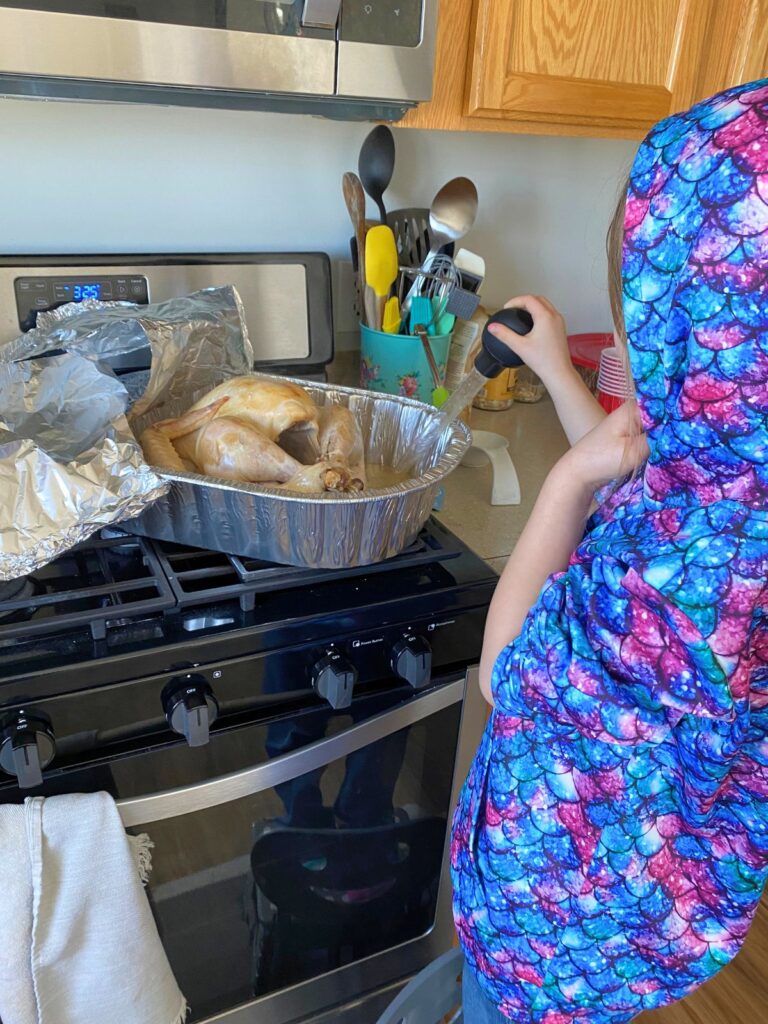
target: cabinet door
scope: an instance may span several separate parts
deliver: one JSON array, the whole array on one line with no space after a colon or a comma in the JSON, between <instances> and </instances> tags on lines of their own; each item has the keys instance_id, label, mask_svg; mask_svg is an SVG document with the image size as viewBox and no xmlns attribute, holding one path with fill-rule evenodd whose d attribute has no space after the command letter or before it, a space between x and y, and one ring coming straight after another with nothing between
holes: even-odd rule
<instances>
[{"instance_id":1,"label":"cabinet door","mask_svg":"<svg viewBox=\"0 0 768 1024\"><path fill-rule=\"evenodd\" d=\"M716 41L709 37L710 20L718 0L478 0L468 88L468 115L475 117L634 129L644 127L691 102L697 91L699 66Z\"/></svg>"},{"instance_id":2,"label":"cabinet door","mask_svg":"<svg viewBox=\"0 0 768 1024\"><path fill-rule=\"evenodd\" d=\"M705 52L697 67L697 77L693 100L701 99L720 89L768 76L768 0L719 0L711 6L706 34Z\"/></svg>"}]
</instances>

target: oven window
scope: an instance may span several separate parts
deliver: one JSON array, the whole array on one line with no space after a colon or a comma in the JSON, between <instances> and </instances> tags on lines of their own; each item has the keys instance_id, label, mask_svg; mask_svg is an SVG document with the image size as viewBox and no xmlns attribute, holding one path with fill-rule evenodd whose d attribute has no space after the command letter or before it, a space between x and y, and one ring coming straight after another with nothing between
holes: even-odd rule
<instances>
[{"instance_id":1,"label":"oven window","mask_svg":"<svg viewBox=\"0 0 768 1024\"><path fill-rule=\"evenodd\" d=\"M93 0L3 0L0 6L19 9L122 19L146 22L158 22L198 27L292 36L319 34L301 27L302 0L198 0Z\"/></svg>"},{"instance_id":2,"label":"oven window","mask_svg":"<svg viewBox=\"0 0 768 1024\"><path fill-rule=\"evenodd\" d=\"M193 1022L391 948L424 934L433 926L445 842L461 706L457 703L310 774L302 774L270 790L202 811L150 824L146 829L155 845L149 895L163 941L181 989L192 1007ZM226 742L247 744L256 757L286 754L326 735L326 714L266 724L259 740L250 728L230 733Z\"/></svg>"}]
</instances>

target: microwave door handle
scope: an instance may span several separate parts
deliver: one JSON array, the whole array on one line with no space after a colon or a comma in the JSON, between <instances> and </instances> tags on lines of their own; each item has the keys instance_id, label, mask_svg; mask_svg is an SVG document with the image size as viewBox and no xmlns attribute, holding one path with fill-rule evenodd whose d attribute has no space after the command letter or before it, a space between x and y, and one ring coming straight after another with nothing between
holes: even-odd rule
<instances>
[{"instance_id":1,"label":"microwave door handle","mask_svg":"<svg viewBox=\"0 0 768 1024\"><path fill-rule=\"evenodd\" d=\"M341 0L305 0L304 9L302 15L302 27L308 27L335 30L337 25L341 6Z\"/></svg>"},{"instance_id":2,"label":"microwave door handle","mask_svg":"<svg viewBox=\"0 0 768 1024\"><path fill-rule=\"evenodd\" d=\"M414 724L462 700L465 692L465 676L358 724L336 735L316 742L261 764L194 785L116 801L124 827L135 827L203 810L271 789L294 778L324 767L336 760Z\"/></svg>"}]
</instances>

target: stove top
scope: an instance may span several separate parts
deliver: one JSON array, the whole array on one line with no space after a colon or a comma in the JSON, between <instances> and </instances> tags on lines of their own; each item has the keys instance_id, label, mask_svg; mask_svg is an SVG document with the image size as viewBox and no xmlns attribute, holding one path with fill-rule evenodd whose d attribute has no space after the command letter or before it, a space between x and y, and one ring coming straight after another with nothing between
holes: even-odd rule
<instances>
[{"instance_id":1,"label":"stove top","mask_svg":"<svg viewBox=\"0 0 768 1024\"><path fill-rule=\"evenodd\" d=\"M336 570L299 568L161 542L156 544L161 566L170 583L179 608L209 604L227 598L236 598L244 612L255 609L257 597L278 589L294 589L341 580L413 568L459 557L462 550L456 537L447 533L443 537L426 529L410 547L397 556L373 565Z\"/></svg>"},{"instance_id":2,"label":"stove top","mask_svg":"<svg viewBox=\"0 0 768 1024\"><path fill-rule=\"evenodd\" d=\"M466 604L487 602L487 587L495 577L492 570L435 520L430 520L412 547L384 563L345 570L312 570L261 562L132 536L115 529L105 530L27 578L0 585L0 681L63 668L109 662L109 680L118 677L116 657L132 655L131 674L137 671L136 658L152 658L159 649L183 645L187 651L218 638L235 654L238 636L247 632L249 651L256 645L265 650L311 636L317 630L361 628L422 613L425 601L435 613L456 603L457 595L481 586L484 596Z\"/></svg>"},{"instance_id":3,"label":"stove top","mask_svg":"<svg viewBox=\"0 0 768 1024\"><path fill-rule=\"evenodd\" d=\"M362 707L390 708L410 700L421 689L456 681L479 659L486 613L497 577L493 570L436 521L430 520L412 547L385 563L342 572L305 570L252 561L128 535L114 529L102 532L24 580L14 581L0 591L0 790L13 791L17 774L23 789L40 785L44 768L47 790L110 788L116 764L125 762L130 779L132 759L151 749L169 762L178 757L208 778L209 730L222 739L217 748L227 751L217 776L252 763L253 750L224 740L230 733L266 722L304 721L304 715L360 715ZM191 748L206 747L196 761L190 751L174 752L182 732ZM31 761L18 760L29 747Z\"/></svg>"},{"instance_id":4,"label":"stove top","mask_svg":"<svg viewBox=\"0 0 768 1024\"><path fill-rule=\"evenodd\" d=\"M147 541L115 531L105 531L100 535L78 546L30 576L0 584L0 643L12 638L55 633L83 626L89 627L93 639L105 639L108 624L172 608L175 602L170 583L164 574L157 556Z\"/></svg>"}]
</instances>

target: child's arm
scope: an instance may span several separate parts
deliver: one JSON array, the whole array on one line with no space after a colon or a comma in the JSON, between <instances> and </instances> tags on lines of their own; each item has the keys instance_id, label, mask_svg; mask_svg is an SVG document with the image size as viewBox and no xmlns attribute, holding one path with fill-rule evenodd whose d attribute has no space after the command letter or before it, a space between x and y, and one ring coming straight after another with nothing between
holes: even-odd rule
<instances>
[{"instance_id":1,"label":"child's arm","mask_svg":"<svg viewBox=\"0 0 768 1024\"><path fill-rule=\"evenodd\" d=\"M568 348L565 324L562 316L548 300L535 296L521 296L506 303L507 307L526 308L534 319L534 327L529 334L522 336L500 325L494 325L490 331L516 352L541 379L553 400L561 424L570 444L574 445L605 417L605 412L591 393L571 362Z\"/></svg>"},{"instance_id":2,"label":"child's arm","mask_svg":"<svg viewBox=\"0 0 768 1024\"><path fill-rule=\"evenodd\" d=\"M530 517L499 580L487 617L480 666L480 687L486 699L492 704L491 678L494 665L501 651L519 635L524 620L549 575L567 568L570 556L580 542L593 496L597 488L629 471L648 456L646 438L640 431L636 406L625 404L603 420L559 460L549 474L540 492Z\"/></svg>"},{"instance_id":3,"label":"child's arm","mask_svg":"<svg viewBox=\"0 0 768 1024\"><path fill-rule=\"evenodd\" d=\"M572 473L567 462L569 452L555 466L546 479L530 515L496 587L486 622L480 665L480 687L487 701L492 704L491 679L493 667L499 654L519 633L526 615L535 602L545 580L553 573L566 568L569 558L581 539L594 491Z\"/></svg>"}]
</instances>

